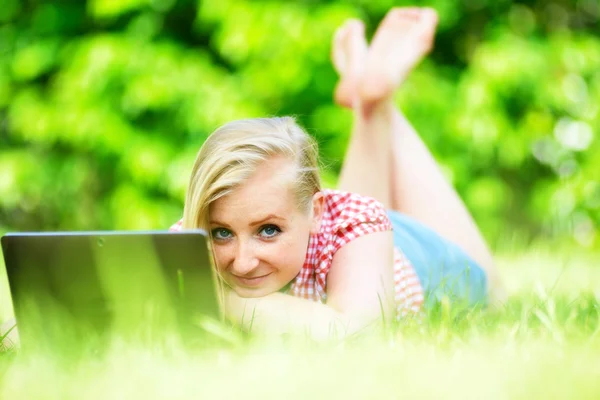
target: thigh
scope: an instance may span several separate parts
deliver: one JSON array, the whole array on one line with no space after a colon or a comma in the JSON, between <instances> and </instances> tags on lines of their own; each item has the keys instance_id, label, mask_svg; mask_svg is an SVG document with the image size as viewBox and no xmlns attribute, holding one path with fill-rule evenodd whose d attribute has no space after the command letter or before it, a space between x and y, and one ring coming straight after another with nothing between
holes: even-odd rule
<instances>
[{"instance_id":1,"label":"thigh","mask_svg":"<svg viewBox=\"0 0 600 400\"><path fill-rule=\"evenodd\" d=\"M387 211L394 229L394 245L404 252L413 265L422 285L425 295L425 307L429 308L440 302L446 296L454 305L471 307L479 305L485 305L487 301L487 278L483 269L459 247L416 220L396 211Z\"/></svg>"}]
</instances>

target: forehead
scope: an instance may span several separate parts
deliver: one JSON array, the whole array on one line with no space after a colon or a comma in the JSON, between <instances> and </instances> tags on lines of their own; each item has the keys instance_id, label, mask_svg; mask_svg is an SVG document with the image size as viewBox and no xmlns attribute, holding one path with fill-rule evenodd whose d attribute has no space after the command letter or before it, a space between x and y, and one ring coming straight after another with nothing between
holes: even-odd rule
<instances>
[{"instance_id":1,"label":"forehead","mask_svg":"<svg viewBox=\"0 0 600 400\"><path fill-rule=\"evenodd\" d=\"M216 219L223 221L235 219L251 219L255 216L261 216L265 214L278 214L284 218L298 208L297 207L292 189L293 188L294 166L293 162L287 158L277 157L268 160L261 164L249 179L230 193L212 203L209 211L211 220Z\"/></svg>"}]
</instances>

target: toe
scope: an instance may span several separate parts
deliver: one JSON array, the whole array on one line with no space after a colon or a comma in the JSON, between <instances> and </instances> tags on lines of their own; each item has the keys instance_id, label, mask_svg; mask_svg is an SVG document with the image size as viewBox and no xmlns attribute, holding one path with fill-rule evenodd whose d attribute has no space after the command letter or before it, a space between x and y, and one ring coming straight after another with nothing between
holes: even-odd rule
<instances>
[{"instance_id":1,"label":"toe","mask_svg":"<svg viewBox=\"0 0 600 400\"><path fill-rule=\"evenodd\" d=\"M438 22L438 14L434 9L430 8L424 8L421 12L421 19L417 29L418 29L417 34L421 35L425 40L432 41L435 34L436 29Z\"/></svg>"},{"instance_id":2,"label":"toe","mask_svg":"<svg viewBox=\"0 0 600 400\"><path fill-rule=\"evenodd\" d=\"M389 11L384 18L383 23L389 22L410 21L416 21L420 17L420 13L421 9L418 7L398 7Z\"/></svg>"},{"instance_id":3,"label":"toe","mask_svg":"<svg viewBox=\"0 0 600 400\"><path fill-rule=\"evenodd\" d=\"M430 24L434 26L437 26L438 22L438 15L436 10L430 7L424 7L421 11L421 18L426 21Z\"/></svg>"},{"instance_id":4,"label":"toe","mask_svg":"<svg viewBox=\"0 0 600 400\"><path fill-rule=\"evenodd\" d=\"M363 21L360 20L355 18L350 18L345 22L344 26L351 30L363 30L364 32L364 25Z\"/></svg>"}]
</instances>

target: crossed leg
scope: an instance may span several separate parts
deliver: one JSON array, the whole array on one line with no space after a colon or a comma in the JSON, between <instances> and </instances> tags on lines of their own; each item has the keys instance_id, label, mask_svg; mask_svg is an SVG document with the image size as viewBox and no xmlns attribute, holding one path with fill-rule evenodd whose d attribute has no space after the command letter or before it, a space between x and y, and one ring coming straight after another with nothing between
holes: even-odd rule
<instances>
[{"instance_id":1,"label":"crossed leg","mask_svg":"<svg viewBox=\"0 0 600 400\"><path fill-rule=\"evenodd\" d=\"M392 187L389 183L392 178L391 166L393 153L390 145L393 117L393 103L386 101L370 103L368 117L365 113L366 109L361 97L356 95L356 83L362 78L364 62L367 55L367 46L364 36L364 24L358 20L349 20L337 31L334 40L332 56L336 67L343 78L336 89L336 101L345 106L351 106L355 111L354 125L339 180L340 189L363 194L377 199L388 208L392 208Z\"/></svg>"},{"instance_id":2,"label":"crossed leg","mask_svg":"<svg viewBox=\"0 0 600 400\"><path fill-rule=\"evenodd\" d=\"M340 189L354 191L377 198L387 207L401 212L414 218L456 244L482 266L488 277L492 302L504 297L491 253L471 215L454 189L445 178L435 160L415 130L394 105L393 94L414 67L431 48L438 16L431 8L393 8L382 21L369 48L366 43L362 21L350 20L339 29L334 39L332 57L341 79L334 98L339 105L353 108L355 121L339 184Z\"/></svg>"}]
</instances>

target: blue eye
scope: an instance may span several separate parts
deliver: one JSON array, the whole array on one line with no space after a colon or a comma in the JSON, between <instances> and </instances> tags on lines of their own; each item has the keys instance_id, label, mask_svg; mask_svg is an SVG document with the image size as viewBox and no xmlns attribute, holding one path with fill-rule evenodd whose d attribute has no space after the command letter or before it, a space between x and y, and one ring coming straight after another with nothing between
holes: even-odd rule
<instances>
[{"instance_id":1,"label":"blue eye","mask_svg":"<svg viewBox=\"0 0 600 400\"><path fill-rule=\"evenodd\" d=\"M211 231L211 233L212 237L217 240L223 240L227 239L231 237L231 232L228 230L224 228L216 228Z\"/></svg>"},{"instance_id":2,"label":"blue eye","mask_svg":"<svg viewBox=\"0 0 600 400\"><path fill-rule=\"evenodd\" d=\"M263 227L262 227L260 231L259 232L260 236L261 236L265 238L271 238L277 236L280 232L281 234L281 229L278 227L274 225L267 225Z\"/></svg>"}]
</instances>

